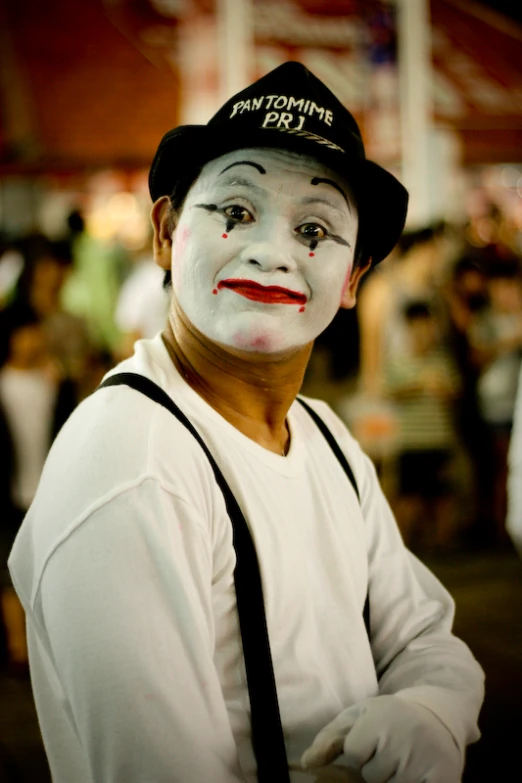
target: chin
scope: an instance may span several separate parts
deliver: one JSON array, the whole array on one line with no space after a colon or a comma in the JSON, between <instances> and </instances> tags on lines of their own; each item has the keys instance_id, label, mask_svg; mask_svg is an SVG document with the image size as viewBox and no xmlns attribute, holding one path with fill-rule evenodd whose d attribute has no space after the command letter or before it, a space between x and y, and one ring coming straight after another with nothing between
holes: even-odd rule
<instances>
[{"instance_id":1,"label":"chin","mask_svg":"<svg viewBox=\"0 0 522 783\"><path fill-rule=\"evenodd\" d=\"M317 332L308 325L288 319L276 318L272 316L259 318L258 314L247 313L236 319L230 319L227 324L222 323L220 328L216 328L215 322L206 333L207 337L226 348L245 353L276 357L291 354L303 348L315 339Z\"/></svg>"},{"instance_id":2,"label":"chin","mask_svg":"<svg viewBox=\"0 0 522 783\"><path fill-rule=\"evenodd\" d=\"M228 334L223 336L220 341L224 346L243 352L254 354L273 355L281 355L303 347L306 341L292 341L283 332L283 328L243 326L232 331Z\"/></svg>"},{"instance_id":3,"label":"chin","mask_svg":"<svg viewBox=\"0 0 522 783\"><path fill-rule=\"evenodd\" d=\"M272 354L281 352L288 348L284 343L280 335L274 335L265 330L257 330L253 331L247 330L240 330L233 335L230 340L229 345L235 349L252 353Z\"/></svg>"}]
</instances>

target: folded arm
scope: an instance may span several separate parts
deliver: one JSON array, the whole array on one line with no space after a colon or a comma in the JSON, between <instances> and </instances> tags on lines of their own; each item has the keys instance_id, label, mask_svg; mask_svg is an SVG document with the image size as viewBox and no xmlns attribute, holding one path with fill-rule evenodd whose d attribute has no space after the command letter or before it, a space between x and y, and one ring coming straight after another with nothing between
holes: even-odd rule
<instances>
[{"instance_id":1,"label":"folded arm","mask_svg":"<svg viewBox=\"0 0 522 783\"><path fill-rule=\"evenodd\" d=\"M357 474L368 538L369 586L371 614L371 643L379 684L379 695L348 707L319 733L310 749L303 755L303 765L313 767L328 763L344 752L348 764L362 771L365 780L380 783L424 780L430 783L453 783L460 780L467 745L480 737L477 721L484 694L484 678L482 670L466 645L451 633L454 614L454 603L450 595L432 573L405 548L391 510L379 486L373 466L364 456Z\"/></svg>"}]
</instances>

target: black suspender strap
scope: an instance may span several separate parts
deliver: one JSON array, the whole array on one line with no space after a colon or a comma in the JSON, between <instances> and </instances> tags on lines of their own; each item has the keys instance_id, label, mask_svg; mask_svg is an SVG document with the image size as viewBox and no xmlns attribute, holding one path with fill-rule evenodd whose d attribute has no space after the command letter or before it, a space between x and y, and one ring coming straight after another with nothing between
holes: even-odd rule
<instances>
[{"instance_id":1,"label":"black suspender strap","mask_svg":"<svg viewBox=\"0 0 522 783\"><path fill-rule=\"evenodd\" d=\"M309 406L303 399L298 397L298 401L306 410L322 433L344 470L360 502L360 496L356 480L351 467L333 435L327 426L314 409ZM369 592L367 592L363 609L363 618L368 636L370 639L370 611Z\"/></svg>"},{"instance_id":2,"label":"black suspender strap","mask_svg":"<svg viewBox=\"0 0 522 783\"><path fill-rule=\"evenodd\" d=\"M360 500L359 490L352 470L345 456L331 432L323 421L315 411L303 399L298 397L298 401L306 410L322 433L344 470L357 496L358 500Z\"/></svg>"},{"instance_id":3,"label":"black suspender strap","mask_svg":"<svg viewBox=\"0 0 522 783\"><path fill-rule=\"evenodd\" d=\"M290 783L289 774L264 606L261 577L254 543L245 518L225 478L204 441L191 422L168 395L159 386L149 379L136 373L118 373L107 378L98 388L120 385L126 385L138 391L169 410L199 443L211 465L216 481L222 492L233 529L233 543L236 554L234 577L240 629L241 633L251 710L252 743L258 767L257 776L259 783ZM299 401L319 428L343 468L359 500L359 492L353 472L347 460L327 426L314 410L299 397ZM366 630L370 635L369 597L367 593L363 614Z\"/></svg>"},{"instance_id":4,"label":"black suspender strap","mask_svg":"<svg viewBox=\"0 0 522 783\"><path fill-rule=\"evenodd\" d=\"M252 742L258 769L257 775L259 783L286 783L290 781L267 627L260 572L255 547L246 520L231 490L207 446L193 425L168 395L156 384L143 376L133 373L122 373L108 377L98 388L119 385L126 385L144 394L167 409L189 430L203 450L211 465L216 481L224 496L227 511L232 523L234 548L236 552L236 565L234 575L237 603L251 710Z\"/></svg>"}]
</instances>

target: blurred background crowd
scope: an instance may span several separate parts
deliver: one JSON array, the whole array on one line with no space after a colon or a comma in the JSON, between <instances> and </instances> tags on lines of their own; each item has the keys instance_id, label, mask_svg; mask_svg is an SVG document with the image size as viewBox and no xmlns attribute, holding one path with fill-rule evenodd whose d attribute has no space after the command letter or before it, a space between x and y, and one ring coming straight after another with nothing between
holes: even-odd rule
<instances>
[{"instance_id":1,"label":"blurred background crowd","mask_svg":"<svg viewBox=\"0 0 522 783\"><path fill-rule=\"evenodd\" d=\"M440 223L404 233L392 256L363 282L356 314L338 316L346 325L332 324L317 345L314 357L334 381L329 387L331 402L379 467L382 484L396 514L403 536L413 551L432 552L505 546L508 541L505 524L507 507L507 457L514 414L522 354L522 301L521 232L491 203L479 227L475 219L462 226ZM355 349L347 356L343 336L347 327L352 332Z\"/></svg>"},{"instance_id":2,"label":"blurred background crowd","mask_svg":"<svg viewBox=\"0 0 522 783\"><path fill-rule=\"evenodd\" d=\"M459 0L101 0L0 1L0 507L1 603L6 657L24 666L26 655L23 613L9 582L4 562L19 524L32 499L52 440L72 409L95 388L107 370L132 352L134 340L155 335L164 325L168 304L161 273L152 261L147 172L158 141L167 129L181 123L206 122L224 99L288 58L302 61L339 95L360 122L368 154L399 176L412 194L407 229L390 258L363 279L356 311L341 311L316 343L302 392L327 399L373 459L407 545L422 556L503 551L511 546L506 529L508 457L522 358L522 14L512 3Z\"/></svg>"}]
</instances>

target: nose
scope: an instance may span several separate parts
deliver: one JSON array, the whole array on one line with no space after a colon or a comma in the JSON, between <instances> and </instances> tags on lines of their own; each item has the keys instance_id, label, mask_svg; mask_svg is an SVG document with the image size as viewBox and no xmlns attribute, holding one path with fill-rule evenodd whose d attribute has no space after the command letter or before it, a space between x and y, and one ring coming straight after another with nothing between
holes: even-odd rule
<instances>
[{"instance_id":1,"label":"nose","mask_svg":"<svg viewBox=\"0 0 522 783\"><path fill-rule=\"evenodd\" d=\"M244 249L241 255L244 263L262 270L266 272L280 271L284 273L288 273L296 270L296 262L289 250L280 244L274 241L261 241L249 245Z\"/></svg>"}]
</instances>

